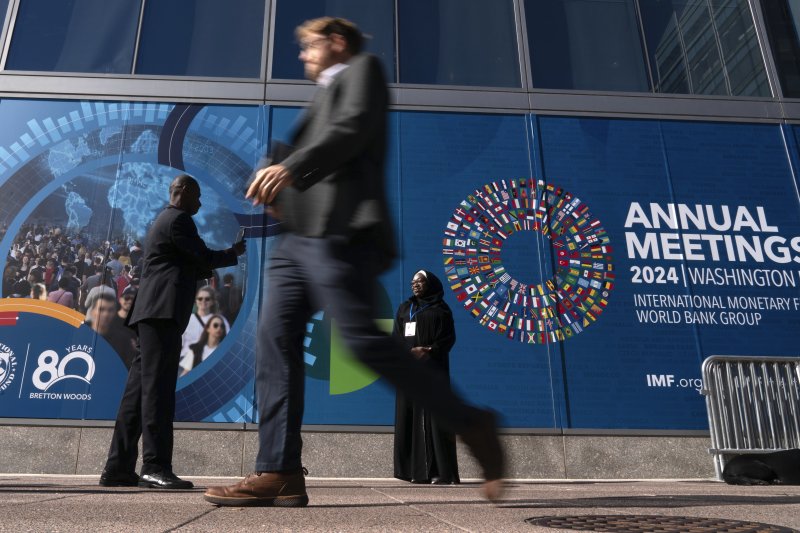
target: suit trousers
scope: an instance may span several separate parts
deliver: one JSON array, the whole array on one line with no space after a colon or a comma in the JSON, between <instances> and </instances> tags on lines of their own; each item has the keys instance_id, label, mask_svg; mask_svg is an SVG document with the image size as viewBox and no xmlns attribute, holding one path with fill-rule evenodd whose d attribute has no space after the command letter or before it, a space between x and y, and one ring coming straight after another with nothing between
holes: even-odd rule
<instances>
[{"instance_id":1,"label":"suit trousers","mask_svg":"<svg viewBox=\"0 0 800 533\"><path fill-rule=\"evenodd\" d=\"M173 422L175 410L175 394L181 345L181 333L175 320L151 319L138 322L139 352L133 359L119 408L106 464L106 470L121 472L134 472L138 453L138 440L142 437L142 474L158 472L164 470L172 471L173 435Z\"/></svg>"},{"instance_id":2,"label":"suit trousers","mask_svg":"<svg viewBox=\"0 0 800 533\"><path fill-rule=\"evenodd\" d=\"M342 237L311 238L287 233L280 236L270 258L266 290L259 327L256 367L256 388L259 429L259 445L255 467L256 471L280 471L300 469L302 449L301 429L304 406L304 339L307 323L316 311L321 310L336 322L344 342L360 362L384 378L413 401L437 414L441 423L458 434L468 427L476 409L468 406L450 389L449 377L414 358L405 346L379 330L375 322L374 297L377 284L377 265L381 264L377 246L370 243L355 244Z\"/></svg>"}]
</instances>

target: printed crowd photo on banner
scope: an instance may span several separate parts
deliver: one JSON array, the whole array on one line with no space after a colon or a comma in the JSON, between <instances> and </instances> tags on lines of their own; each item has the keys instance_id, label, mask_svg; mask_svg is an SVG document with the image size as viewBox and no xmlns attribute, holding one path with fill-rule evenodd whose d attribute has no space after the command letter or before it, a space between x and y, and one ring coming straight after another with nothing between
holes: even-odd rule
<instances>
[{"instance_id":1,"label":"printed crowd photo on banner","mask_svg":"<svg viewBox=\"0 0 800 533\"><path fill-rule=\"evenodd\" d=\"M5 257L1 304L4 381L0 416L19 417L113 419L130 363L137 350L135 332L123 324L136 295L141 274L144 237L151 222L169 200L168 187L174 176L186 171L196 176L203 189L203 208L195 218L200 234L212 248L231 242L240 230L263 241L263 217L243 201L241 191L262 151L257 130L264 125L261 108L215 108L150 103L22 102L3 101L0 111L6 125L3 146L2 188L7 192L2 210L2 247ZM181 357L184 396L203 383L204 369L216 366L216 359L226 359L228 399L245 388L252 359L243 356L237 364L236 342L256 300L246 290L248 273L257 281L257 272L248 271L246 258L239 266L220 270L199 285L194 323L184 333L184 350ZM221 406L207 404L204 410L183 409L183 417L194 419ZM10 107L22 107L31 114L15 113Z\"/></svg>"},{"instance_id":2,"label":"printed crowd photo on banner","mask_svg":"<svg viewBox=\"0 0 800 533\"><path fill-rule=\"evenodd\" d=\"M706 431L708 422L702 394L701 361L712 355L793 355L800 319L800 199L797 191L798 127L790 125L417 111L391 111L385 187L401 256L380 279L374 320L390 333L396 308L411 296L408 280L420 269L435 273L444 283L444 300L452 310L457 340L449 356L451 384L477 404L494 408L507 428ZM136 342L122 321L136 295L146 229L167 201L169 182L181 172L195 176L202 189L202 207L194 220L210 248L226 248L240 233L248 242L239 266L221 269L197 286L191 322L182 336L176 420L240 425L256 420L253 367L260 305L269 288L261 282L281 224L244 200L246 184L273 140L287 142L301 110L295 107L4 99L0 101L0 253L4 254L0 326L0 418L110 420L114 418ZM394 423L394 390L353 360L325 309L317 309L304 329L306 424L390 426Z\"/></svg>"}]
</instances>

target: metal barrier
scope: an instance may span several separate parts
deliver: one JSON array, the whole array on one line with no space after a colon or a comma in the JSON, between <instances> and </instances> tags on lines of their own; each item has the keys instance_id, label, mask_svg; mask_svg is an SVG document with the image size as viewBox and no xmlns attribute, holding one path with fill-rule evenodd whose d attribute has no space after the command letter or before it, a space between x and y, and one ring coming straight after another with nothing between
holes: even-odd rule
<instances>
[{"instance_id":1,"label":"metal barrier","mask_svg":"<svg viewBox=\"0 0 800 533\"><path fill-rule=\"evenodd\" d=\"M712 447L708 451L714 458L716 476L719 481L726 461L725 455L745 453L764 453L800 447L800 358L783 357L710 356L702 364L703 388L701 392L706 398Z\"/></svg>"}]
</instances>

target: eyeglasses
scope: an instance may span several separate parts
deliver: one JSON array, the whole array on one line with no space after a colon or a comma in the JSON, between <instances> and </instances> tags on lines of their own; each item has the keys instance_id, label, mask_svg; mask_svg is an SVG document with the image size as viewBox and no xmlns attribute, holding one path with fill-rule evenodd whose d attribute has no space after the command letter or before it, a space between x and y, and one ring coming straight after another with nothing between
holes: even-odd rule
<instances>
[{"instance_id":1,"label":"eyeglasses","mask_svg":"<svg viewBox=\"0 0 800 533\"><path fill-rule=\"evenodd\" d=\"M321 44L329 39L329 37L322 37L309 41L300 41L299 44L301 51L306 51L310 49L314 49L319 48Z\"/></svg>"},{"instance_id":2,"label":"eyeglasses","mask_svg":"<svg viewBox=\"0 0 800 533\"><path fill-rule=\"evenodd\" d=\"M210 301L212 300L211 297L197 297L196 300L199 301Z\"/></svg>"}]
</instances>

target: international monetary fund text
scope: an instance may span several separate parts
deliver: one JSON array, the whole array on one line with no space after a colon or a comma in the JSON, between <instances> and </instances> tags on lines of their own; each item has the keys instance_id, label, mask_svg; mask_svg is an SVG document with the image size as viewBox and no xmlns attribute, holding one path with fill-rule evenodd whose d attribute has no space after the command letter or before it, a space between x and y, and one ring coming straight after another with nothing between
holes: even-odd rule
<instances>
[{"instance_id":1,"label":"international monetary fund text","mask_svg":"<svg viewBox=\"0 0 800 533\"><path fill-rule=\"evenodd\" d=\"M633 295L636 318L640 323L661 324L700 324L730 326L759 326L770 313L796 313L800 308L796 287L800 272L800 236L783 236L777 226L769 223L764 207L733 206L702 204L642 204L632 202L627 215L625 239L628 258L635 262L630 267L631 283L647 286L648 290ZM690 288L698 294L666 294L675 291L676 286ZM731 288L742 288L737 294L731 294Z\"/></svg>"}]
</instances>

